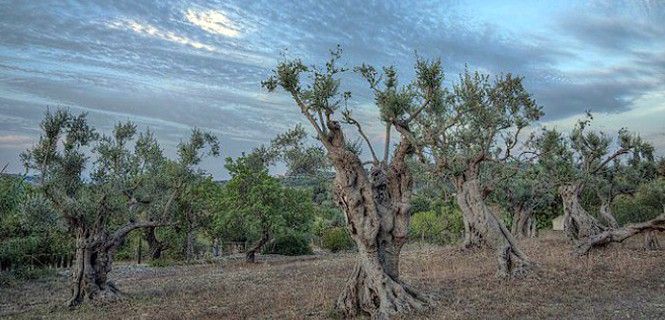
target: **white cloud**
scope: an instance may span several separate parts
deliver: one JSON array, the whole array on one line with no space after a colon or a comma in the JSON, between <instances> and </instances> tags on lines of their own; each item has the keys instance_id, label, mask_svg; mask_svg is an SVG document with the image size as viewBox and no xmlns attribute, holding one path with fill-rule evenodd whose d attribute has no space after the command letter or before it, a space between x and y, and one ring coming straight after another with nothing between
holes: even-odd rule
<instances>
[{"instance_id":1,"label":"white cloud","mask_svg":"<svg viewBox=\"0 0 665 320\"><path fill-rule=\"evenodd\" d=\"M198 49L204 49L208 51L218 51L215 47L196 41L170 31L161 30L149 24L142 23L132 20L117 20L106 24L110 27L116 29L128 29L142 35L160 39L192 47Z\"/></svg>"},{"instance_id":2,"label":"white cloud","mask_svg":"<svg viewBox=\"0 0 665 320\"><path fill-rule=\"evenodd\" d=\"M224 13L216 10L198 11L192 9L188 9L185 15L188 21L206 31L210 33L221 35L228 37L239 37L241 34L239 27L235 25L233 21L227 17Z\"/></svg>"}]
</instances>

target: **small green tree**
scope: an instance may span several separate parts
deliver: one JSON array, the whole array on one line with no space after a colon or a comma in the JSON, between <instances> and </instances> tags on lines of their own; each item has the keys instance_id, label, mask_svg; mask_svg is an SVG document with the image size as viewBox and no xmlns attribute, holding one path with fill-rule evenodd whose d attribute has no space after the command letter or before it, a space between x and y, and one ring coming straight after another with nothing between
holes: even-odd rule
<instances>
[{"instance_id":1,"label":"small green tree","mask_svg":"<svg viewBox=\"0 0 665 320\"><path fill-rule=\"evenodd\" d=\"M311 226L313 209L309 195L300 191L282 187L277 179L270 176L263 161L256 161L260 154L254 153L240 157L235 160L228 158L225 166L231 175L231 179L225 186L222 199L223 223L227 221L239 224L259 237L246 252L246 261L251 263L255 262L257 252L260 252L263 247L277 235L286 233L285 230L296 232L306 230ZM253 235L246 238L253 239Z\"/></svg>"}]
</instances>

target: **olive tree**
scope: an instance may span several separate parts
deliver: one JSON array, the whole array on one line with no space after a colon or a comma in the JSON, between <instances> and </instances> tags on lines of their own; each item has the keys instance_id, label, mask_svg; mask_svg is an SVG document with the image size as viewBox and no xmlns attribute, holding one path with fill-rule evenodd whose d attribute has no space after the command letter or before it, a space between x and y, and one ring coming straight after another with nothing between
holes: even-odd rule
<instances>
[{"instance_id":1,"label":"olive tree","mask_svg":"<svg viewBox=\"0 0 665 320\"><path fill-rule=\"evenodd\" d=\"M506 210L511 213L511 233L517 238L537 237L537 229L536 212L543 211L547 209L554 201L555 195L553 184L547 179L543 179L543 174L544 168L535 163L529 162L519 162L517 163L511 163L499 166L498 171L508 171L506 177L500 180L491 188L493 192L490 196L492 201L496 202ZM500 175L503 173L497 173L492 169L492 175Z\"/></svg>"},{"instance_id":2,"label":"olive tree","mask_svg":"<svg viewBox=\"0 0 665 320\"><path fill-rule=\"evenodd\" d=\"M416 70L418 74L417 80L413 85L400 87L395 69L391 67L384 68L382 73L370 66L364 65L355 69L368 83L375 97L375 104L380 114L380 124L385 128L384 155L378 154L359 121L354 117L349 109L342 109L351 97L351 92L340 92L341 76L348 70L337 65L341 51L332 51L332 58L322 67L308 66L297 59L280 62L271 77L262 84L270 91L280 88L291 96L296 107L313 129L335 171L333 191L337 203L345 215L348 229L358 248L358 262L335 306L346 318L365 313L377 318L385 318L397 312L423 308L429 300L401 281L400 277L399 258L402 247L406 241L411 210L410 201L413 180L406 161L416 150L414 134L410 126L414 118L429 104L438 98L435 94L440 86L439 63L418 63ZM356 145L349 141L347 135L349 129L356 131L369 151L370 160L364 162ZM398 134L397 145L391 155L391 132L394 128Z\"/></svg>"},{"instance_id":3,"label":"olive tree","mask_svg":"<svg viewBox=\"0 0 665 320\"><path fill-rule=\"evenodd\" d=\"M610 177L611 171L619 168L621 159L630 154L637 158L653 159L653 148L641 140L639 136L630 133L624 129L619 130L617 138L603 132L592 131L588 129L591 120L590 116L577 122L574 128L567 137L552 129L546 129L538 140L537 144L540 163L547 168L548 174L547 178L555 182L564 207L564 229L569 239L576 241L598 234L608 228L602 224L583 207L580 200L581 193L589 183L608 183L599 180ZM601 198L606 198L616 195L619 190L611 190L617 186L614 182L610 182L610 190L604 190L600 187ZM608 210L604 210L605 218L611 228L615 221ZM616 164L613 170L612 164Z\"/></svg>"},{"instance_id":4,"label":"olive tree","mask_svg":"<svg viewBox=\"0 0 665 320\"><path fill-rule=\"evenodd\" d=\"M496 214L487 206L485 198L491 190L481 182L481 174L488 163L500 163L515 159L512 152L520 143L520 132L543 114L540 108L522 85L522 79L509 74L498 76L493 80L487 75L465 71L451 90L441 89L437 91L439 103L430 105L418 119L420 135L420 139L430 152L432 173L450 178L456 190L456 200L462 211L465 231L464 248L487 247L497 250L499 265L498 276L521 275L529 264L527 257L518 247L516 241Z\"/></svg>"},{"instance_id":5,"label":"olive tree","mask_svg":"<svg viewBox=\"0 0 665 320\"><path fill-rule=\"evenodd\" d=\"M41 176L38 188L44 195L68 226L75 239L75 262L72 268L70 306L80 305L85 300L113 300L121 297L121 291L108 279L115 251L131 231L143 228L160 226L170 223L168 215L152 220L148 219L147 206L163 195L150 192L149 184L144 182L152 177L139 174L139 166L147 160L141 152L132 152L129 146L136 133L136 126L129 122L116 124L111 136L100 135L88 124L85 114L75 115L61 109L54 112L47 111L41 124L42 134L37 144L21 155L27 169L36 170ZM176 187L168 193L168 200L163 202L161 211L167 213L178 192ZM96 155L92 161L88 154ZM87 178L85 172L91 172Z\"/></svg>"}]
</instances>

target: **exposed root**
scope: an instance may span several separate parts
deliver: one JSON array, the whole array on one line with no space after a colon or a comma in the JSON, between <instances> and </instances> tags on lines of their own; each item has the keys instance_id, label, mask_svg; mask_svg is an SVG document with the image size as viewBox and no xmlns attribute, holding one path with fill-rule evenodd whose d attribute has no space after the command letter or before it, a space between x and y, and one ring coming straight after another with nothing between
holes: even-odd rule
<instances>
[{"instance_id":1,"label":"exposed root","mask_svg":"<svg viewBox=\"0 0 665 320\"><path fill-rule=\"evenodd\" d=\"M520 251L516 250L510 245L505 245L502 249L498 250L498 259L499 267L497 273L497 277L504 278L523 278L528 274L532 267L532 265Z\"/></svg>"},{"instance_id":2,"label":"exposed root","mask_svg":"<svg viewBox=\"0 0 665 320\"><path fill-rule=\"evenodd\" d=\"M347 282L344 290L338 299L336 304L336 308L344 318L352 318L364 314L370 315L372 319L388 319L393 315L397 313L417 311L428 307L431 303L431 299L399 281L394 280L384 273L380 272L376 275L371 277L365 272L361 266L356 266L352 275Z\"/></svg>"}]
</instances>

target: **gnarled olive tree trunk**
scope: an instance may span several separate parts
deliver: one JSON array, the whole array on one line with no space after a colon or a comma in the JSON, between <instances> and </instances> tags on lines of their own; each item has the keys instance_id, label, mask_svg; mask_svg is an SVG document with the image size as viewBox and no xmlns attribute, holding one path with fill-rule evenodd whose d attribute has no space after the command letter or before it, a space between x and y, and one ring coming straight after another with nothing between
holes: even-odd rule
<instances>
[{"instance_id":1,"label":"gnarled olive tree trunk","mask_svg":"<svg viewBox=\"0 0 665 320\"><path fill-rule=\"evenodd\" d=\"M122 227L112 234L100 227L87 228L82 222L76 226L76 249L75 260L71 270L71 297L68 303L69 308L80 305L86 299L93 301L112 301L122 298L120 290L108 278L108 274L112 269L113 257L117 248L131 231L140 228L159 225L153 221L148 223L130 223Z\"/></svg>"},{"instance_id":2,"label":"gnarled olive tree trunk","mask_svg":"<svg viewBox=\"0 0 665 320\"><path fill-rule=\"evenodd\" d=\"M488 247L497 251L499 265L497 275L502 277L514 275L517 276L524 274L530 264L527 257L518 247L516 241L500 219L489 209L484 200L480 183L477 177L477 169L472 167L463 175L457 177L455 182L458 204L462 210L465 229L465 240L463 244L465 248L478 247Z\"/></svg>"},{"instance_id":3,"label":"gnarled olive tree trunk","mask_svg":"<svg viewBox=\"0 0 665 320\"><path fill-rule=\"evenodd\" d=\"M653 230L652 230L645 232L644 239L644 248L648 250L658 250L661 248L657 236L657 231Z\"/></svg>"},{"instance_id":4,"label":"gnarled olive tree trunk","mask_svg":"<svg viewBox=\"0 0 665 320\"><path fill-rule=\"evenodd\" d=\"M618 228L619 226L617 221L612 212L611 206L611 202L605 199L603 199L601 203L601 205L599 209L599 216L603 221L607 227L612 228Z\"/></svg>"},{"instance_id":5,"label":"gnarled olive tree trunk","mask_svg":"<svg viewBox=\"0 0 665 320\"><path fill-rule=\"evenodd\" d=\"M246 251L245 256L245 258L246 262L251 263L255 263L256 259L256 253L260 251L266 243L268 243L271 237L270 236L269 232L265 231L264 230L261 237L250 249Z\"/></svg>"},{"instance_id":6,"label":"gnarled olive tree trunk","mask_svg":"<svg viewBox=\"0 0 665 320\"><path fill-rule=\"evenodd\" d=\"M517 208L514 208L512 224L511 229L511 233L517 238L532 238L537 236L537 230L535 220L533 217L533 210L530 208L526 208L521 206Z\"/></svg>"},{"instance_id":7,"label":"gnarled olive tree trunk","mask_svg":"<svg viewBox=\"0 0 665 320\"><path fill-rule=\"evenodd\" d=\"M635 235L646 232L647 234L652 232L665 231L665 213L656 218L646 222L626 225L626 226L619 228L605 230L595 235L589 237L585 239L578 244L578 254L585 254L594 247L602 246L614 242L621 242Z\"/></svg>"},{"instance_id":8,"label":"gnarled olive tree trunk","mask_svg":"<svg viewBox=\"0 0 665 320\"><path fill-rule=\"evenodd\" d=\"M369 175L356 154L348 149L338 123L333 121L328 121L329 130L328 139L324 143L336 172L334 183L334 195L347 220L347 227L358 248L358 262L336 304L337 309L347 318L369 313L374 319L385 319L398 312L419 309L427 305L429 300L400 281L399 257L402 247L406 240L410 215L410 201L412 178L405 162L406 156L413 152L411 145L402 139L391 164L378 163L373 165Z\"/></svg>"},{"instance_id":9,"label":"gnarled olive tree trunk","mask_svg":"<svg viewBox=\"0 0 665 320\"><path fill-rule=\"evenodd\" d=\"M157 260L161 258L163 252L167 247L164 242L158 240L156 233L156 227L147 227L144 232L145 238L148 244L148 250L152 260Z\"/></svg>"},{"instance_id":10,"label":"gnarled olive tree trunk","mask_svg":"<svg viewBox=\"0 0 665 320\"><path fill-rule=\"evenodd\" d=\"M590 215L582 206L579 201L582 188L582 184L574 184L568 185L560 186L558 190L563 202L564 216L564 231L569 239L574 240L584 239L598 234L605 231L605 227L600 224L597 219Z\"/></svg>"}]
</instances>

